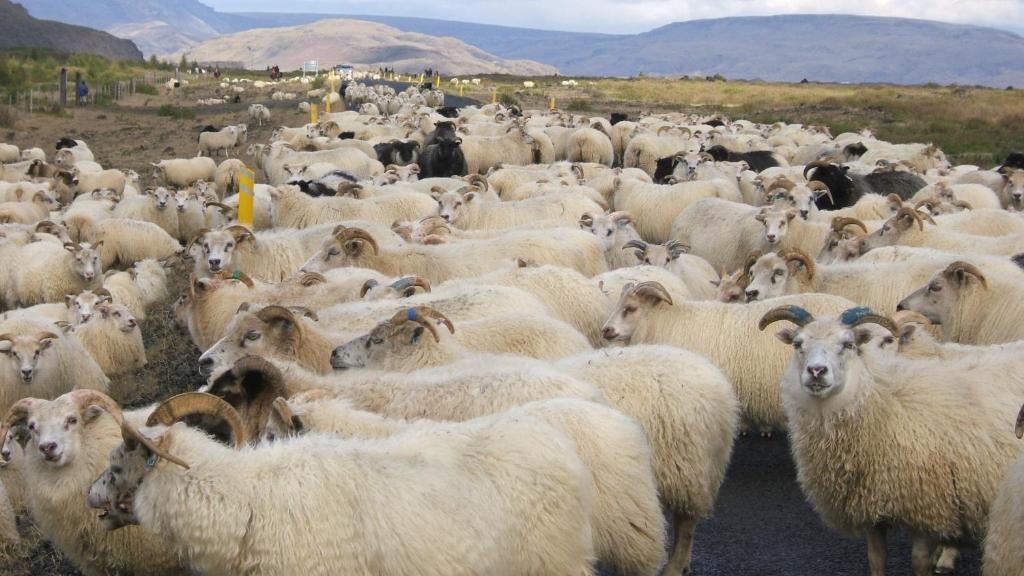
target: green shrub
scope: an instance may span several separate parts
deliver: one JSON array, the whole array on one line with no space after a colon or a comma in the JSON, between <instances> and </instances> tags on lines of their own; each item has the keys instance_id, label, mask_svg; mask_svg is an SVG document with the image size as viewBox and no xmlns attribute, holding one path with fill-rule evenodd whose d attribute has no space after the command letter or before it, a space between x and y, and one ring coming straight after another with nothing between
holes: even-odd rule
<instances>
[{"instance_id":1,"label":"green shrub","mask_svg":"<svg viewBox=\"0 0 1024 576\"><path fill-rule=\"evenodd\" d=\"M188 120L195 119L196 115L194 109L190 108L174 106L167 104L163 104L158 111L158 116L181 120Z\"/></svg>"},{"instance_id":2,"label":"green shrub","mask_svg":"<svg viewBox=\"0 0 1024 576\"><path fill-rule=\"evenodd\" d=\"M158 95L158 89L154 86L150 84L142 83L137 83L135 87L136 93L140 94L149 95L153 96Z\"/></svg>"},{"instance_id":3,"label":"green shrub","mask_svg":"<svg viewBox=\"0 0 1024 576\"><path fill-rule=\"evenodd\" d=\"M521 107L521 103L517 98L510 94L506 93L499 94L498 100L501 104L507 107L516 106Z\"/></svg>"},{"instance_id":4,"label":"green shrub","mask_svg":"<svg viewBox=\"0 0 1024 576\"><path fill-rule=\"evenodd\" d=\"M566 109L570 111L583 112L590 112L592 108L590 101L585 99L578 99L572 99L567 105Z\"/></svg>"}]
</instances>

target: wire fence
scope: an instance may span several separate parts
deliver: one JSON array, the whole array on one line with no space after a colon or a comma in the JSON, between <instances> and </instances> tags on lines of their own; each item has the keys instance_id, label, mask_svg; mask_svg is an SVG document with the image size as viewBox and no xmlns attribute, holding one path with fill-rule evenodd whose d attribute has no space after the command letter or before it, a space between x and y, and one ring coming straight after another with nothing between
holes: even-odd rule
<instances>
[{"instance_id":1,"label":"wire fence","mask_svg":"<svg viewBox=\"0 0 1024 576\"><path fill-rule=\"evenodd\" d=\"M156 94L162 84L174 77L173 73L147 72L144 76L95 85L88 85L88 93L81 103L77 97L76 87L73 81L67 82L66 95L62 98L59 82L39 84L25 91L13 92L7 95L7 101L0 104L6 104L15 109L30 112L54 112L63 108L85 105L108 105L138 93Z\"/></svg>"}]
</instances>

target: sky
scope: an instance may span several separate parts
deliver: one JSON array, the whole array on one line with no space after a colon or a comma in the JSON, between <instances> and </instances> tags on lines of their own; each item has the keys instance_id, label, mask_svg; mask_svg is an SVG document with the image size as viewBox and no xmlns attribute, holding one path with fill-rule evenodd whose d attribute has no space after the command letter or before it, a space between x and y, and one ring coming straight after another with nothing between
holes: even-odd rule
<instances>
[{"instance_id":1,"label":"sky","mask_svg":"<svg viewBox=\"0 0 1024 576\"><path fill-rule=\"evenodd\" d=\"M836 13L916 18L998 27L1024 34L1024 0L727 0L705 1L673 0L405 0L383 2L379 0L292 0L283 3L279 0L200 0L221 11L302 12L410 16L547 29L612 33L634 33L646 31L675 21L736 16L813 13Z\"/></svg>"}]
</instances>

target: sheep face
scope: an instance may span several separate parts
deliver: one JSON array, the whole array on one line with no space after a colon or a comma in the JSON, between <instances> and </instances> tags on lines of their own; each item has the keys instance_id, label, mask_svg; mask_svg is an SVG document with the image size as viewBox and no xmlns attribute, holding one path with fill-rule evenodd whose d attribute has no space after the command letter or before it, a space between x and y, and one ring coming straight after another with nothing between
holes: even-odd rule
<instances>
[{"instance_id":1,"label":"sheep face","mask_svg":"<svg viewBox=\"0 0 1024 576\"><path fill-rule=\"evenodd\" d=\"M198 264L205 261L206 265L211 273L218 273L222 271L231 269L233 256L241 242L254 241L253 235L242 227L230 227L224 230L206 232L195 239L193 243L193 252Z\"/></svg>"},{"instance_id":2,"label":"sheep face","mask_svg":"<svg viewBox=\"0 0 1024 576\"><path fill-rule=\"evenodd\" d=\"M782 383L785 395L791 398L797 398L809 396L820 401L830 401L843 402L843 398L849 398L857 394L856 385L861 379L850 377L852 371L864 369L859 358L861 345L871 340L872 332L866 327L851 328L834 318L822 318L799 328L784 328L776 334L779 340L794 347L794 353Z\"/></svg>"},{"instance_id":3,"label":"sheep face","mask_svg":"<svg viewBox=\"0 0 1024 576\"><path fill-rule=\"evenodd\" d=\"M157 463L157 456L138 441L126 438L122 444L111 451L109 465L90 486L87 495L87 505L91 508L100 510L98 518L105 529L112 530L139 523L134 510L134 493Z\"/></svg>"},{"instance_id":4,"label":"sheep face","mask_svg":"<svg viewBox=\"0 0 1024 576\"><path fill-rule=\"evenodd\" d=\"M793 263L788 264L783 258L770 252L760 257L749 270L750 281L745 291L746 300L750 302L783 296L787 293L787 285L790 278L797 270L789 268Z\"/></svg>"},{"instance_id":5,"label":"sheep face","mask_svg":"<svg viewBox=\"0 0 1024 576\"><path fill-rule=\"evenodd\" d=\"M349 236L344 228L340 226L335 229L333 235L325 240L318 251L310 257L299 271L303 273L312 272L323 272L343 266L353 266L373 268L372 260L378 253L378 246L365 232L358 229L346 229L353 231L358 230L363 233L358 237Z\"/></svg>"},{"instance_id":6,"label":"sheep face","mask_svg":"<svg viewBox=\"0 0 1024 576\"><path fill-rule=\"evenodd\" d=\"M153 168L152 176L155 180L160 181L164 181L166 176L165 168L162 163L150 163Z\"/></svg>"},{"instance_id":7,"label":"sheep face","mask_svg":"<svg viewBox=\"0 0 1024 576\"><path fill-rule=\"evenodd\" d=\"M726 303L742 303L746 302L746 287L748 278L743 269L738 270L732 274L728 274L723 268L719 281L712 281L718 288L717 300Z\"/></svg>"},{"instance_id":8,"label":"sheep face","mask_svg":"<svg viewBox=\"0 0 1024 576\"><path fill-rule=\"evenodd\" d=\"M378 325L367 334L334 349L331 355L331 365L336 371L352 368L374 368L386 363L388 359L416 354L424 346L440 341L440 333L444 328L435 328L432 323L447 324L449 330L454 330L449 320L426 316L411 307L406 311L399 312L395 317ZM412 318L406 322L406 313Z\"/></svg>"},{"instance_id":9,"label":"sheep face","mask_svg":"<svg viewBox=\"0 0 1024 576\"><path fill-rule=\"evenodd\" d=\"M430 293L430 285L425 279L418 277L405 277L397 280L389 284L380 284L377 280L371 279L366 281L361 290L361 298L367 300L390 300L411 297L421 293Z\"/></svg>"},{"instance_id":10,"label":"sheep face","mask_svg":"<svg viewBox=\"0 0 1024 576\"><path fill-rule=\"evenodd\" d=\"M790 222L796 215L796 211L792 209L782 211L774 210L763 210L755 216L755 219L761 223L764 227L764 239L770 245L776 245L784 239Z\"/></svg>"},{"instance_id":11,"label":"sheep face","mask_svg":"<svg viewBox=\"0 0 1024 576\"><path fill-rule=\"evenodd\" d=\"M22 335L13 335L7 334L0 336L0 353L9 369L14 369L19 373L20 381L27 385L32 384L38 374L40 361L52 353L53 345L58 338L56 334L49 332L45 332L34 336Z\"/></svg>"},{"instance_id":12,"label":"sheep face","mask_svg":"<svg viewBox=\"0 0 1024 576\"><path fill-rule=\"evenodd\" d=\"M980 289L987 289L987 282L984 276L975 266L962 262L954 262L945 269L936 273L927 284L910 294L898 304L897 310L907 310L921 314L933 324L940 325L953 319L957 311L957 304L970 292Z\"/></svg>"},{"instance_id":13,"label":"sheep face","mask_svg":"<svg viewBox=\"0 0 1024 576\"><path fill-rule=\"evenodd\" d=\"M637 259L644 264L668 269L667 268L682 255L686 253L690 249L677 241L670 241L665 244L657 245L651 244L647 244L645 250L636 250Z\"/></svg>"},{"instance_id":14,"label":"sheep face","mask_svg":"<svg viewBox=\"0 0 1024 576\"><path fill-rule=\"evenodd\" d=\"M160 211L164 210L174 203L172 200L173 195L170 191L163 187L156 187L158 188L145 190L147 194L152 200L156 209Z\"/></svg>"},{"instance_id":15,"label":"sheep face","mask_svg":"<svg viewBox=\"0 0 1024 576\"><path fill-rule=\"evenodd\" d=\"M82 434L104 413L103 408L93 405L81 407L73 400L71 395L65 395L52 401L34 400L29 407L27 417L22 425L27 433L26 454L33 448L38 450L40 458L49 466L60 468L73 462L76 455L80 452L83 440ZM9 449L5 446L3 453L5 461L9 455Z\"/></svg>"},{"instance_id":16,"label":"sheep face","mask_svg":"<svg viewBox=\"0 0 1024 576\"><path fill-rule=\"evenodd\" d=\"M672 300L662 285L656 282L644 282L638 285L630 283L624 286L619 301L602 328L602 337L609 341L627 341L631 338L642 318L650 314L655 314L658 307L665 305L672 305Z\"/></svg>"},{"instance_id":17,"label":"sheep face","mask_svg":"<svg viewBox=\"0 0 1024 576\"><path fill-rule=\"evenodd\" d=\"M821 192L815 192L806 187L797 185L792 190L777 189L769 193L769 197L773 197L773 203L788 208L796 209L802 220L808 220L811 213L817 211L816 199L825 193Z\"/></svg>"},{"instance_id":18,"label":"sheep face","mask_svg":"<svg viewBox=\"0 0 1024 576\"><path fill-rule=\"evenodd\" d=\"M87 282L91 282L102 275L102 266L98 252L98 248L103 244L103 240L91 246L87 243L66 245L65 248L73 254L71 262L72 268L77 275Z\"/></svg>"},{"instance_id":19,"label":"sheep face","mask_svg":"<svg viewBox=\"0 0 1024 576\"><path fill-rule=\"evenodd\" d=\"M435 196L439 206L438 211L439 216L449 223L455 223L464 212L467 204L476 200L476 192L463 193L456 191L450 191L439 195Z\"/></svg>"},{"instance_id":20,"label":"sheep face","mask_svg":"<svg viewBox=\"0 0 1024 576\"><path fill-rule=\"evenodd\" d=\"M97 306L96 311L105 319L112 319L119 331L126 333L131 333L138 329L138 322L125 305L121 304L112 304L107 303Z\"/></svg>"},{"instance_id":21,"label":"sheep face","mask_svg":"<svg viewBox=\"0 0 1024 576\"><path fill-rule=\"evenodd\" d=\"M614 248L616 243L616 232L625 231L632 228L632 217L627 213L619 212L610 215L588 213L581 217L579 224L581 229L596 235L601 244L602 250L606 252ZM637 236L634 229L634 237Z\"/></svg>"},{"instance_id":22,"label":"sheep face","mask_svg":"<svg viewBox=\"0 0 1024 576\"><path fill-rule=\"evenodd\" d=\"M208 350L202 354L199 360L199 370L201 375L208 378L215 377L228 369L240 358L251 355L266 357L289 353L297 348L301 339L301 327L298 319L291 310L278 306L268 306L258 311L250 311L248 303L243 303L238 312L226 330L224 336Z\"/></svg>"},{"instance_id":23,"label":"sheep face","mask_svg":"<svg viewBox=\"0 0 1024 576\"><path fill-rule=\"evenodd\" d=\"M1003 191L1003 196L1009 200L1009 207L1017 211L1024 211L1024 170L1014 170L1003 175L1004 182Z\"/></svg>"},{"instance_id":24,"label":"sheep face","mask_svg":"<svg viewBox=\"0 0 1024 576\"><path fill-rule=\"evenodd\" d=\"M98 294L90 290L87 290L75 296L69 295L65 297L65 304L74 314L73 325L80 325L90 320L96 311L97 306L105 302L110 302L110 295Z\"/></svg>"},{"instance_id":25,"label":"sheep face","mask_svg":"<svg viewBox=\"0 0 1024 576\"><path fill-rule=\"evenodd\" d=\"M47 212L60 210L61 204L53 197L48 192L40 191L33 196L33 202L43 207Z\"/></svg>"},{"instance_id":26,"label":"sheep face","mask_svg":"<svg viewBox=\"0 0 1024 576\"><path fill-rule=\"evenodd\" d=\"M907 208L901 210L887 221L878 229L874 232L865 236L860 239L860 253L863 254L876 248L898 245L903 235L917 227L923 229L922 215L915 210Z\"/></svg>"},{"instance_id":27,"label":"sheep face","mask_svg":"<svg viewBox=\"0 0 1024 576\"><path fill-rule=\"evenodd\" d=\"M199 200L197 192L186 190L178 190L174 195L175 207L179 213L184 212L188 207L189 203L198 204Z\"/></svg>"}]
</instances>

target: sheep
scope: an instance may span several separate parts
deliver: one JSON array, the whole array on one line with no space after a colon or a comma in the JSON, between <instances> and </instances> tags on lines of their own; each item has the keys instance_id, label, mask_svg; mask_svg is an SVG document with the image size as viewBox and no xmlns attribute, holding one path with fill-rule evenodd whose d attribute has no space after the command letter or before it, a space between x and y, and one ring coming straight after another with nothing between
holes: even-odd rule
<instances>
[{"instance_id":1,"label":"sheep","mask_svg":"<svg viewBox=\"0 0 1024 576\"><path fill-rule=\"evenodd\" d=\"M238 128L235 126L227 126L217 131L212 132L208 131L199 132L198 141L199 148L196 156L199 157L206 155L212 156L217 152L223 152L224 156L229 156L229 150L236 146L240 135Z\"/></svg>"},{"instance_id":2,"label":"sheep","mask_svg":"<svg viewBox=\"0 0 1024 576\"><path fill-rule=\"evenodd\" d=\"M1020 211L1024 210L1024 170L1018 169L1010 169L1003 173L1003 182L998 192L1003 207L1009 209L1016 211Z\"/></svg>"},{"instance_id":3,"label":"sheep","mask_svg":"<svg viewBox=\"0 0 1024 576\"><path fill-rule=\"evenodd\" d=\"M885 574L886 528L892 525L905 527L911 532L913 573L917 576L932 574L934 544L981 539L999 479L1020 450L1005 423L1011 420L1022 390L1006 391L987 387L986 366L972 362L942 363L861 354L861 347L873 337L864 325L877 324L897 335L895 323L864 308L849 309L836 316L817 317L798 306L780 306L769 311L758 323L762 330L775 321L787 320L797 326L780 331L777 338L796 349L781 380L783 404L790 426L800 485L825 523L851 535L867 532L869 565L873 576ZM921 469L946 470L948 474L921 474Z\"/></svg>"},{"instance_id":4,"label":"sheep","mask_svg":"<svg viewBox=\"0 0 1024 576\"><path fill-rule=\"evenodd\" d=\"M384 172L384 165L374 158L369 157L361 151L353 148L341 148L310 152L299 152L293 151L287 146L276 145L263 150L264 159L262 165L269 184L280 185L285 182L284 165L298 165L320 163L329 163L356 176L359 180L365 180Z\"/></svg>"},{"instance_id":5,"label":"sheep","mask_svg":"<svg viewBox=\"0 0 1024 576\"><path fill-rule=\"evenodd\" d=\"M623 250L633 250L635 257L640 264L662 268L669 271L683 281L692 299L701 300L707 300L714 299L717 291L716 286L721 277L708 262L701 257L686 253L690 248L676 241L670 241L661 245L648 244L641 241L634 241L624 245Z\"/></svg>"},{"instance_id":6,"label":"sheep","mask_svg":"<svg viewBox=\"0 0 1024 576\"><path fill-rule=\"evenodd\" d=\"M875 231L859 239L859 249L862 254L881 247L897 245L916 247L924 247L957 252L970 252L986 254L1010 256L1019 252L1024 248L1024 233L1020 233L995 237L964 233L951 230L946 226L939 227L935 219L928 215L909 207L903 207ZM925 222L929 222L932 226L925 226Z\"/></svg>"},{"instance_id":7,"label":"sheep","mask_svg":"<svg viewBox=\"0 0 1024 576\"><path fill-rule=\"evenodd\" d=\"M95 237L103 268L122 267L129 267L140 261L148 259L166 260L182 253L183 249L176 239L156 224L124 218L111 218L99 222L96 226Z\"/></svg>"},{"instance_id":8,"label":"sheep","mask_svg":"<svg viewBox=\"0 0 1024 576\"><path fill-rule=\"evenodd\" d=\"M293 186L283 186L269 191L273 200L275 225L281 227L304 228L321 224L346 220L364 220L383 225L389 225L397 220L416 220L429 215L436 210L437 203L425 194L400 192L364 199L357 199L341 197L333 198L312 198Z\"/></svg>"},{"instance_id":9,"label":"sheep","mask_svg":"<svg viewBox=\"0 0 1024 576\"><path fill-rule=\"evenodd\" d=\"M583 461L591 472L595 486L594 525L595 552L603 565L623 574L656 574L664 561L664 527L653 478L650 472L650 450L642 432L635 422L614 410L594 403L568 399L528 403L506 414L521 414L549 424L572 438ZM285 401L276 400L267 425L266 437L277 439L312 432L328 432L348 438L373 438L386 437L412 430L429 423L387 419L372 413L355 410L347 400Z\"/></svg>"},{"instance_id":10,"label":"sheep","mask_svg":"<svg viewBox=\"0 0 1024 576\"><path fill-rule=\"evenodd\" d=\"M759 173L768 168L787 165L785 161L780 155L771 151L734 152L721 145L713 145L703 151L709 155L717 162L727 161L732 162L746 162L752 171Z\"/></svg>"},{"instance_id":11,"label":"sheep","mask_svg":"<svg viewBox=\"0 0 1024 576\"><path fill-rule=\"evenodd\" d=\"M659 244L672 239L673 221L691 205L705 198L716 198L738 202L742 202L742 197L732 184L722 180L684 182L672 185L651 184L639 179L623 175L614 179L614 210L628 212L633 215L637 230L644 241Z\"/></svg>"},{"instance_id":12,"label":"sheep","mask_svg":"<svg viewBox=\"0 0 1024 576\"><path fill-rule=\"evenodd\" d=\"M206 206L196 190L178 190L174 195L174 204L177 212L178 230L174 237L179 240L185 242L194 237L201 229L206 228Z\"/></svg>"},{"instance_id":13,"label":"sheep","mask_svg":"<svg viewBox=\"0 0 1024 576\"><path fill-rule=\"evenodd\" d=\"M44 162L46 161L46 153L40 148L34 147L21 150L19 158L24 161L38 160Z\"/></svg>"},{"instance_id":14,"label":"sheep","mask_svg":"<svg viewBox=\"0 0 1024 576\"><path fill-rule=\"evenodd\" d=\"M124 172L114 169L105 170L93 173L83 172L76 167L73 171L74 176L73 185L75 194L79 195L93 192L95 190L101 190L108 189L113 190L119 195L123 195L127 180Z\"/></svg>"},{"instance_id":15,"label":"sheep","mask_svg":"<svg viewBox=\"0 0 1024 576\"><path fill-rule=\"evenodd\" d=\"M6 164L18 162L24 160L21 156L21 153L19 147L15 145L6 143L0 143L0 164Z\"/></svg>"},{"instance_id":16,"label":"sheep","mask_svg":"<svg viewBox=\"0 0 1024 576\"><path fill-rule=\"evenodd\" d=\"M215 172L213 182L219 198L221 199L239 193L239 178L241 173L245 166L241 160L228 158L219 164Z\"/></svg>"},{"instance_id":17,"label":"sheep","mask_svg":"<svg viewBox=\"0 0 1024 576\"><path fill-rule=\"evenodd\" d=\"M655 175L657 159L672 156L680 152L696 152L699 147L699 141L692 138L688 128L684 128L679 136L663 134L671 128L665 126L659 128L657 134L634 134L638 125L629 126L630 123L623 122L613 135L613 141L616 133L620 142L624 142L627 131L630 137L620 154L622 168L639 168L651 176Z\"/></svg>"},{"instance_id":18,"label":"sheep","mask_svg":"<svg viewBox=\"0 0 1024 576\"><path fill-rule=\"evenodd\" d=\"M124 304L101 303L96 306L96 318L74 327L72 332L80 341L106 375L111 378L128 374L145 366L147 362L146 354L138 322Z\"/></svg>"},{"instance_id":19,"label":"sheep","mask_svg":"<svg viewBox=\"0 0 1024 576\"><path fill-rule=\"evenodd\" d=\"M638 257L632 252L624 249L631 243L639 240L639 235L633 225L632 215L627 212L621 211L607 214L590 212L584 213L579 220L580 228L595 235L601 243L607 264L610 269L633 266L639 262Z\"/></svg>"},{"instance_id":20,"label":"sheep","mask_svg":"<svg viewBox=\"0 0 1024 576\"><path fill-rule=\"evenodd\" d=\"M0 371L0 409L6 410L16 401L30 393L42 398L54 398L74 388L84 388L107 391L109 380L77 339L64 333L50 322L32 318L10 318L0 321L0 357L5 365Z\"/></svg>"},{"instance_id":21,"label":"sheep","mask_svg":"<svg viewBox=\"0 0 1024 576\"><path fill-rule=\"evenodd\" d=\"M38 303L63 301L65 294L76 294L87 288L99 287L102 277L102 267L98 251L103 242L60 245L49 242L34 242L19 249L10 264L11 269L6 271L11 278L5 300L8 308L33 305Z\"/></svg>"},{"instance_id":22,"label":"sheep","mask_svg":"<svg viewBox=\"0 0 1024 576\"><path fill-rule=\"evenodd\" d=\"M269 123L271 119L271 113L269 109L262 104L251 104L248 109L248 115L251 121L256 122L258 126L262 127L265 123Z\"/></svg>"},{"instance_id":23,"label":"sheep","mask_svg":"<svg viewBox=\"0 0 1024 576\"><path fill-rule=\"evenodd\" d=\"M373 235L359 228L335 229L333 236L324 241L323 246L301 267L304 272L320 272L341 266L353 266L373 269L392 276L419 275L436 285L450 278L479 275L500 268L504 258L533 259L539 263L560 265L572 268L589 277L607 270L597 238L584 232L566 229L553 229L542 237L530 231L510 233L492 241L465 241L454 244L390 246L377 242Z\"/></svg>"},{"instance_id":24,"label":"sheep","mask_svg":"<svg viewBox=\"0 0 1024 576\"><path fill-rule=\"evenodd\" d=\"M515 227L539 220L553 220L561 222L576 224L580 215L590 212L604 213L604 208L590 199L573 193L562 193L519 201L505 202L486 202L480 198L480 193L473 187L466 191L455 191L436 194L437 212L443 219L463 230L490 230Z\"/></svg>"},{"instance_id":25,"label":"sheep","mask_svg":"<svg viewBox=\"0 0 1024 576\"><path fill-rule=\"evenodd\" d=\"M59 210L60 204L50 197L47 193L40 191L32 195L28 201L0 203L0 223L12 223L33 224L48 217L52 210Z\"/></svg>"},{"instance_id":26,"label":"sheep","mask_svg":"<svg viewBox=\"0 0 1024 576\"><path fill-rule=\"evenodd\" d=\"M95 157L90 149L82 143L73 147L58 149L54 157L54 163L62 168L69 169L78 162L83 161L95 161Z\"/></svg>"},{"instance_id":27,"label":"sheep","mask_svg":"<svg viewBox=\"0 0 1024 576\"><path fill-rule=\"evenodd\" d=\"M41 532L85 574L94 575L124 573L168 576L188 571L187 567L160 538L136 526L112 533L86 504L83 494L107 464L109 452L121 442L120 426L106 411L117 404L108 396L95 390L74 390L51 400L36 398L24 398L6 412L2 427L3 437L11 428L27 430L26 448L19 459L27 493L27 507L34 522Z\"/></svg>"},{"instance_id":28,"label":"sheep","mask_svg":"<svg viewBox=\"0 0 1024 576\"><path fill-rule=\"evenodd\" d=\"M385 574L485 572L497 565L514 573L592 574L592 494L588 473L571 440L555 429L534 418L494 416L470 423L442 424L378 440L346 440L314 433L256 448L241 448L246 440L238 414L218 397L188 395L172 398L156 409L144 429L125 426L124 443L111 454L111 466L90 486L88 504L105 510L118 502L128 522L137 523L187 554L193 568L203 573L264 575L298 571L309 574L381 572L381 564L368 560L367 552L388 557ZM237 448L223 446L202 432L176 424L174 414L225 414ZM454 497L454 489L468 514L454 513L450 505L438 506ZM338 538L338 518L345 518L354 538ZM402 494L417 494L406 506L396 505ZM460 544L454 554L451 542L476 543L471 550ZM453 466L453 458L473 462L472 466ZM148 458L158 458L155 467L144 466ZM375 512L353 515L354 507ZM268 495L286 493L296 497L285 499ZM266 546L252 547L250 541L264 542ZM195 481L207 488L195 492ZM188 467L187 475L175 466Z\"/></svg>"},{"instance_id":29,"label":"sheep","mask_svg":"<svg viewBox=\"0 0 1024 576\"><path fill-rule=\"evenodd\" d=\"M1024 555L1018 541L1024 517L1024 502L1021 495L1021 487L1024 483L1024 457L1019 457L1001 481L996 496L991 505L984 544L984 575L989 576L1015 576L1024 564ZM1018 439L1024 436L1024 407L1016 419L1015 433Z\"/></svg>"},{"instance_id":30,"label":"sheep","mask_svg":"<svg viewBox=\"0 0 1024 576\"><path fill-rule=\"evenodd\" d=\"M763 434L785 429L785 419L780 402L778 384L786 362L785 355L770 345L770 337L750 331L751 318L758 318L771 307L787 303L794 303L826 313L834 313L854 306L846 299L828 295L808 294L737 306L720 302L698 302L674 301L663 286L653 281L624 287L618 303L607 319L602 332L607 341L628 341L634 344L669 344L682 347L704 355L721 368L733 385L742 406L747 425L760 428Z\"/></svg>"},{"instance_id":31,"label":"sheep","mask_svg":"<svg viewBox=\"0 0 1024 576\"><path fill-rule=\"evenodd\" d=\"M188 187L199 180L214 181L217 166L213 159L208 157L197 157L195 158L162 160L158 163L149 163L154 168L153 177L169 186Z\"/></svg>"},{"instance_id":32,"label":"sheep","mask_svg":"<svg viewBox=\"0 0 1024 576\"><path fill-rule=\"evenodd\" d=\"M851 206L866 194L872 193L885 196L893 192L906 201L919 190L928 184L919 176L910 172L896 171L876 171L866 175L849 174L849 166L832 164L826 161L815 161L805 166L803 173L806 180L823 182L831 192L831 200L827 204L824 197L817 199L816 203L819 209L844 208Z\"/></svg>"},{"instance_id":33,"label":"sheep","mask_svg":"<svg viewBox=\"0 0 1024 576\"><path fill-rule=\"evenodd\" d=\"M499 166L504 163L522 165L550 162L554 160L554 152L550 139L542 132L528 133L523 124L512 124L503 136L494 137L486 136L462 136L461 149L465 158L468 174L485 174L490 168Z\"/></svg>"},{"instance_id":34,"label":"sheep","mask_svg":"<svg viewBox=\"0 0 1024 576\"><path fill-rule=\"evenodd\" d=\"M971 209L1000 209L1005 207L996 191L980 184L960 183L950 183L946 181L939 181L932 185L927 186L918 191L909 201L915 204L926 198L937 197L952 202L959 201L968 203ZM1002 176L998 175L1001 183Z\"/></svg>"},{"instance_id":35,"label":"sheep","mask_svg":"<svg viewBox=\"0 0 1024 576\"><path fill-rule=\"evenodd\" d=\"M163 264L154 259L142 259L136 261L134 265L126 271L113 273L106 276L103 281L103 287L108 293L114 303L124 304L132 315L140 321L146 319L146 309L156 303L166 300L168 296L167 281L167 273Z\"/></svg>"},{"instance_id":36,"label":"sheep","mask_svg":"<svg viewBox=\"0 0 1024 576\"><path fill-rule=\"evenodd\" d=\"M589 127L581 128L571 133L566 144L567 150L566 160L570 162L590 162L612 167L614 159L614 151L611 140L605 132L600 129L600 124L596 122Z\"/></svg>"},{"instance_id":37,"label":"sheep","mask_svg":"<svg viewBox=\"0 0 1024 576\"><path fill-rule=\"evenodd\" d=\"M689 205L672 223L671 239L690 247L689 252L706 260L714 267L734 270L742 266L746 257L753 252L760 252L765 248L785 242L791 225L796 226L802 220L794 220L798 212L792 209L757 208L715 198L706 198ZM726 229L729 234L721 234Z\"/></svg>"},{"instance_id":38,"label":"sheep","mask_svg":"<svg viewBox=\"0 0 1024 576\"><path fill-rule=\"evenodd\" d=\"M407 372L426 367L434 367L467 355L471 350L513 354L542 359L558 359L590 349L589 345L583 336L561 321L534 315L507 316L499 318L487 318L474 322L454 323L441 313L428 306L402 308L388 320L378 324L366 334L334 348L331 354L331 366L335 369L360 368L368 366L393 371ZM408 333L411 338L407 343L403 338ZM437 328L436 323L442 324L447 330Z\"/></svg>"},{"instance_id":39,"label":"sheep","mask_svg":"<svg viewBox=\"0 0 1024 576\"><path fill-rule=\"evenodd\" d=\"M176 237L179 230L177 210L173 209L173 192L161 186L147 189L144 195L125 199L118 203L113 212L113 217L121 219L130 219L149 222L157 225L171 236Z\"/></svg>"},{"instance_id":40,"label":"sheep","mask_svg":"<svg viewBox=\"0 0 1024 576\"><path fill-rule=\"evenodd\" d=\"M87 196L79 196L75 201L64 213L63 221L67 228L70 238L74 241L96 241L96 226L99 222L112 217L114 208L119 200L113 190L107 191L100 190L94 192Z\"/></svg>"}]
</instances>

